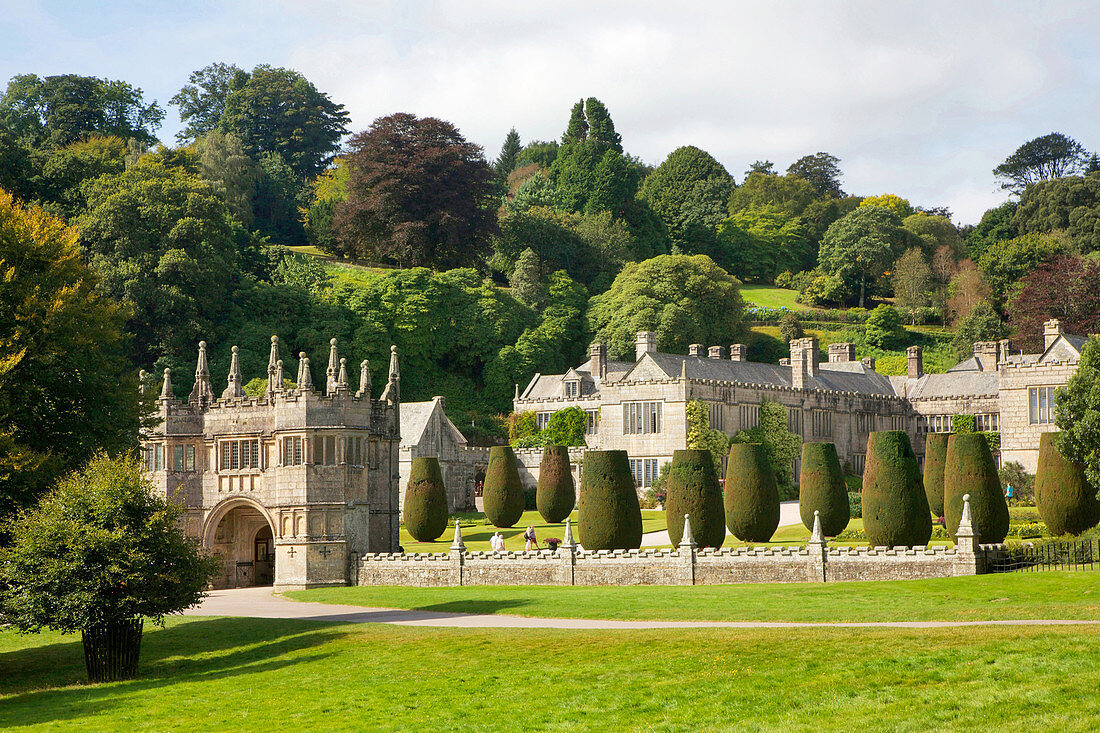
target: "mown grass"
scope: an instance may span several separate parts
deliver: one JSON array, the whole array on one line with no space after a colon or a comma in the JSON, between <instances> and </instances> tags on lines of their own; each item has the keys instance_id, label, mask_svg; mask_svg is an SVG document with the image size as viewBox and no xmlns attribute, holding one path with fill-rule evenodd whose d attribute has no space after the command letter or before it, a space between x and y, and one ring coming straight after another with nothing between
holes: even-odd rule
<instances>
[{"instance_id":1,"label":"mown grass","mask_svg":"<svg viewBox=\"0 0 1100 733\"><path fill-rule=\"evenodd\" d=\"M50 633L31 638L0 632L0 722L7 730L186 731L230 730L421 731L811 731L861 728L878 731L974 730L1094 730L1100 720L1100 700L1094 685L1100 670L1100 628L978 628L927 630L865 629L584 631L512 629L474 630L331 624L292 620L191 618L145 634L140 679L113 684L86 685L79 640Z\"/></svg>"},{"instance_id":2,"label":"mown grass","mask_svg":"<svg viewBox=\"0 0 1100 733\"><path fill-rule=\"evenodd\" d=\"M762 307L773 308L785 307L791 310L811 312L820 310L797 301L798 291L762 284L742 284L740 289L743 301Z\"/></svg>"},{"instance_id":3,"label":"mown grass","mask_svg":"<svg viewBox=\"0 0 1100 733\"><path fill-rule=\"evenodd\" d=\"M805 622L960 621L1003 619L1100 619L1100 571L997 574L943 579L812 584L748 584L717 586L618 587L476 586L445 588L421 588L386 586L317 589L286 594L294 600L393 608L478 613L497 613L536 617L639 620L764 621Z\"/></svg>"}]
</instances>

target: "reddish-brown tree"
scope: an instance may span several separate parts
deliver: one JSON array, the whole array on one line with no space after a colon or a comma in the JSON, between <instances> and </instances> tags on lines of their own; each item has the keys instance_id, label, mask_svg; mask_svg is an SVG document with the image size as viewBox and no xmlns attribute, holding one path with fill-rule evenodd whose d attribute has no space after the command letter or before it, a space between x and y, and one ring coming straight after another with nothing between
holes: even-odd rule
<instances>
[{"instance_id":1,"label":"reddish-brown tree","mask_svg":"<svg viewBox=\"0 0 1100 733\"><path fill-rule=\"evenodd\" d=\"M1043 323L1050 318L1058 318L1064 332L1083 335L1100 332L1100 265L1071 255L1059 255L1047 260L1022 280L1023 287L1008 307L1010 322L1017 334L1016 341L1018 346L1030 352L1043 351Z\"/></svg>"},{"instance_id":2,"label":"reddish-brown tree","mask_svg":"<svg viewBox=\"0 0 1100 733\"><path fill-rule=\"evenodd\" d=\"M349 170L348 199L337 207L336 218L338 246L343 253L377 261L382 260L405 266L430 266L441 269L472 265L489 251L489 237L495 226L495 190L492 170L486 162L481 147L467 141L451 123L434 118L419 118L405 112L377 119L369 129L354 136L348 144L347 162Z\"/></svg>"}]
</instances>

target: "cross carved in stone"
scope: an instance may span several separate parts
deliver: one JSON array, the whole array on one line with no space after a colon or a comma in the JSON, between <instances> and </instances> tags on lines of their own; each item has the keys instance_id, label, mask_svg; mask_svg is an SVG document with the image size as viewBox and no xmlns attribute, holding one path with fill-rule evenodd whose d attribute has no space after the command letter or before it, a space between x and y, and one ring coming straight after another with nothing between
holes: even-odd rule
<instances>
[{"instance_id":1,"label":"cross carved in stone","mask_svg":"<svg viewBox=\"0 0 1100 733\"><path fill-rule=\"evenodd\" d=\"M290 547L287 552L288 557L294 557L296 553L296 549L294 547Z\"/></svg>"},{"instance_id":2,"label":"cross carved in stone","mask_svg":"<svg viewBox=\"0 0 1100 733\"><path fill-rule=\"evenodd\" d=\"M321 557L327 558L331 552L330 548L326 545L322 546L318 552L323 556Z\"/></svg>"}]
</instances>

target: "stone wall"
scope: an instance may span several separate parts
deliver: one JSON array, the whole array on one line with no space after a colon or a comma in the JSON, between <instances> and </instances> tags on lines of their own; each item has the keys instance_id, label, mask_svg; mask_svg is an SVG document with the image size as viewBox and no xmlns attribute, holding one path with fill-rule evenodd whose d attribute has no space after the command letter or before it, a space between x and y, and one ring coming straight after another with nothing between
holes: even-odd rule
<instances>
[{"instance_id":1,"label":"stone wall","mask_svg":"<svg viewBox=\"0 0 1100 733\"><path fill-rule=\"evenodd\" d=\"M1077 360L1066 359L1030 364L1005 363L1000 365L999 378L1001 450L1002 462L1016 461L1022 464L1027 471L1034 473L1037 466L1039 440L1042 433L1057 430L1055 424L1031 424L1029 409L1029 387L1061 387L1068 383L1078 366Z\"/></svg>"}]
</instances>

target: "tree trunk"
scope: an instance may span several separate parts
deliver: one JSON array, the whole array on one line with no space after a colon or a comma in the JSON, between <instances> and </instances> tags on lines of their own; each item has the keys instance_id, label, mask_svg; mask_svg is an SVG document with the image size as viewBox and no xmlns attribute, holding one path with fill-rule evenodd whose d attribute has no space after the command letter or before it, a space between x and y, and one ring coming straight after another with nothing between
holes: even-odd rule
<instances>
[{"instance_id":1,"label":"tree trunk","mask_svg":"<svg viewBox=\"0 0 1100 733\"><path fill-rule=\"evenodd\" d=\"M865 301L865 278L861 276L860 286L859 307L864 309Z\"/></svg>"},{"instance_id":2,"label":"tree trunk","mask_svg":"<svg viewBox=\"0 0 1100 733\"><path fill-rule=\"evenodd\" d=\"M136 676L137 672L143 624L142 618L135 618L88 627L82 630L82 636L87 672L90 682L100 682L127 679Z\"/></svg>"}]
</instances>

